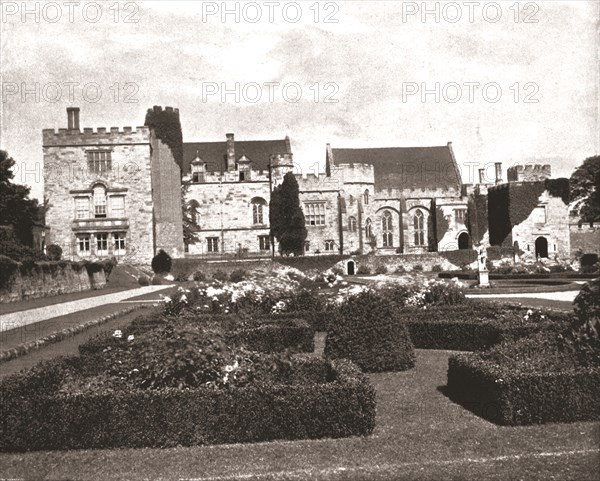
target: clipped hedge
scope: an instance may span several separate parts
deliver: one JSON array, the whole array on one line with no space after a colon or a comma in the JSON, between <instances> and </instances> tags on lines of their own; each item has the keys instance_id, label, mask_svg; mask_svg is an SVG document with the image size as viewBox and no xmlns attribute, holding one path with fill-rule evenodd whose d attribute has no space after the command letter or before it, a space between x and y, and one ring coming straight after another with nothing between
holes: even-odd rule
<instances>
[{"instance_id":1,"label":"clipped hedge","mask_svg":"<svg viewBox=\"0 0 600 481\"><path fill-rule=\"evenodd\" d=\"M515 340L544 330L548 331L561 332L568 326L572 316L556 313L546 314L547 320L540 322L527 322L523 319L527 309L513 306L488 306L469 303L464 306L448 306L425 310L409 312L402 315L402 319L408 329L412 341L416 348L473 351L483 350L507 340Z\"/></svg>"},{"instance_id":2,"label":"clipped hedge","mask_svg":"<svg viewBox=\"0 0 600 481\"><path fill-rule=\"evenodd\" d=\"M236 330L228 336L228 340L235 345L242 346L250 350L267 353L272 353L279 352L289 349L301 352L314 352L314 332L306 321L298 319L291 319L283 322L269 324L256 327Z\"/></svg>"},{"instance_id":3,"label":"clipped hedge","mask_svg":"<svg viewBox=\"0 0 600 481\"><path fill-rule=\"evenodd\" d=\"M492 422L502 425L518 425L537 424L549 422L568 422L600 419L600 369L584 368L573 370L531 370L524 372L509 361L501 365L481 359L481 353L453 355L449 360L447 392L450 398L480 416ZM540 356L547 355L543 351Z\"/></svg>"},{"instance_id":4,"label":"clipped hedge","mask_svg":"<svg viewBox=\"0 0 600 481\"><path fill-rule=\"evenodd\" d=\"M373 431L375 423L375 390L358 368L348 361L328 361L321 359L299 359L294 362L294 371L307 373L305 382L260 384L241 388L215 389L109 390L92 389L82 392L58 392L67 372L66 363L76 363L77 358L52 361L34 370L15 374L0 383L0 452L17 451L136 447L165 447L185 445L255 442L279 439L305 439L367 435Z\"/></svg>"},{"instance_id":5,"label":"clipped hedge","mask_svg":"<svg viewBox=\"0 0 600 481\"><path fill-rule=\"evenodd\" d=\"M405 325L399 319L398 311L377 294L367 291L348 299L341 307L338 315L332 320L326 341L325 355L330 358L345 358L354 362L366 372L401 371L415 367L415 357L414 348Z\"/></svg>"}]
</instances>

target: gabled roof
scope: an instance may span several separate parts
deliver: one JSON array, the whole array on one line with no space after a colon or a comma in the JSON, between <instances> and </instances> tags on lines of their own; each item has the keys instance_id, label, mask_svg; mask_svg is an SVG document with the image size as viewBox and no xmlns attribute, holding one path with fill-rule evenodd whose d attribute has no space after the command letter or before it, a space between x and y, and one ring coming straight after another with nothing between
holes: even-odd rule
<instances>
[{"instance_id":1,"label":"gabled roof","mask_svg":"<svg viewBox=\"0 0 600 481\"><path fill-rule=\"evenodd\" d=\"M339 148L331 149L327 161L333 165L346 164L370 164L374 166L375 185L377 189L398 188L413 188L417 189L454 188L460 190L462 184L458 167L452 149L451 143L445 146L420 147L364 148L353 149Z\"/></svg>"},{"instance_id":2,"label":"gabled roof","mask_svg":"<svg viewBox=\"0 0 600 481\"><path fill-rule=\"evenodd\" d=\"M227 144L225 140L217 142L199 142L183 143L183 174L189 173L191 163L197 155L207 164L207 171L227 171ZM252 161L251 165L253 170L268 170L269 158L271 154L285 153L292 153L288 139L259 141L239 141L235 140L234 144L236 161L244 155Z\"/></svg>"}]
</instances>

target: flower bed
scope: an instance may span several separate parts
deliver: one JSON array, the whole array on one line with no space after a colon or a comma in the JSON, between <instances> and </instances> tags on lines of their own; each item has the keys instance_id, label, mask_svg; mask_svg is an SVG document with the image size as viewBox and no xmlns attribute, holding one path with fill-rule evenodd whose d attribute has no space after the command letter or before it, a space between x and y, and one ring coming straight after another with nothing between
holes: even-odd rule
<instances>
[{"instance_id":1,"label":"flower bed","mask_svg":"<svg viewBox=\"0 0 600 481\"><path fill-rule=\"evenodd\" d=\"M456 306L440 306L432 309L404 312L401 318L407 327L412 341L417 348L474 351L486 349L503 341L521 338L542 330L562 331L568 326L571 316L564 314L535 311L513 306L494 306L473 302Z\"/></svg>"},{"instance_id":2,"label":"flower bed","mask_svg":"<svg viewBox=\"0 0 600 481\"><path fill-rule=\"evenodd\" d=\"M451 398L477 414L495 423L505 425L520 425L550 422L566 422L600 419L600 367L582 364L574 353L564 347L555 333L541 332L533 336L502 344L487 351L452 356L449 360L448 379L448 393Z\"/></svg>"},{"instance_id":3,"label":"flower bed","mask_svg":"<svg viewBox=\"0 0 600 481\"><path fill-rule=\"evenodd\" d=\"M351 362L316 359L294 359L285 376L267 378L263 381L220 389L208 387L188 388L132 389L127 386L95 384L90 376L98 372L91 356L54 361L7 378L0 383L1 400L0 451L25 451L29 450L131 447L161 447L186 445L266 441L276 439L296 439L366 435L373 431L375 420L375 393L365 376Z\"/></svg>"}]
</instances>

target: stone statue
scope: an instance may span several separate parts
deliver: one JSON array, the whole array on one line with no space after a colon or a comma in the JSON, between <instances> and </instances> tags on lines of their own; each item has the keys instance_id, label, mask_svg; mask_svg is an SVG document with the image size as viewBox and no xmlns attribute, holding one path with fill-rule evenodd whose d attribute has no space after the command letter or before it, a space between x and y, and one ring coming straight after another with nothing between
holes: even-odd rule
<instances>
[{"instance_id":1,"label":"stone statue","mask_svg":"<svg viewBox=\"0 0 600 481\"><path fill-rule=\"evenodd\" d=\"M480 245L478 248L478 267L479 271L483 271L487 270L486 261L487 263L487 251L484 245Z\"/></svg>"}]
</instances>

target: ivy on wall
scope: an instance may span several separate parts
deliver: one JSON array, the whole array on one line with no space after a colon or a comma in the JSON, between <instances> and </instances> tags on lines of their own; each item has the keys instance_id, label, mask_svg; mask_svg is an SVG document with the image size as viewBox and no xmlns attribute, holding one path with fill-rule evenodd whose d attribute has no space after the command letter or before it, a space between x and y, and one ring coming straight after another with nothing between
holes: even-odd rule
<instances>
[{"instance_id":1,"label":"ivy on wall","mask_svg":"<svg viewBox=\"0 0 600 481\"><path fill-rule=\"evenodd\" d=\"M488 216L491 220L489 227L491 245L508 245L512 242L509 236L513 227L519 225L527 219L538 204L539 198L545 190L550 196L560 198L567 205L569 201L569 179L560 179L548 179L544 181L536 182L512 183L499 187L490 190L488 196Z\"/></svg>"},{"instance_id":2,"label":"ivy on wall","mask_svg":"<svg viewBox=\"0 0 600 481\"><path fill-rule=\"evenodd\" d=\"M160 106L156 106L152 109L148 109L145 120L144 125L154 129L157 138L163 141L170 149L175 161L183 172L183 147L182 132L179 115L178 111L172 110L163 110Z\"/></svg>"},{"instance_id":3,"label":"ivy on wall","mask_svg":"<svg viewBox=\"0 0 600 481\"><path fill-rule=\"evenodd\" d=\"M570 201L570 183L569 179L565 178L560 178L556 179L545 179L545 187L551 197L560 197L564 204L568 205Z\"/></svg>"},{"instance_id":4,"label":"ivy on wall","mask_svg":"<svg viewBox=\"0 0 600 481\"><path fill-rule=\"evenodd\" d=\"M482 240L485 233L488 228L488 199L487 195L474 194L470 196L468 203L468 230L472 240L473 244L478 245Z\"/></svg>"}]
</instances>

